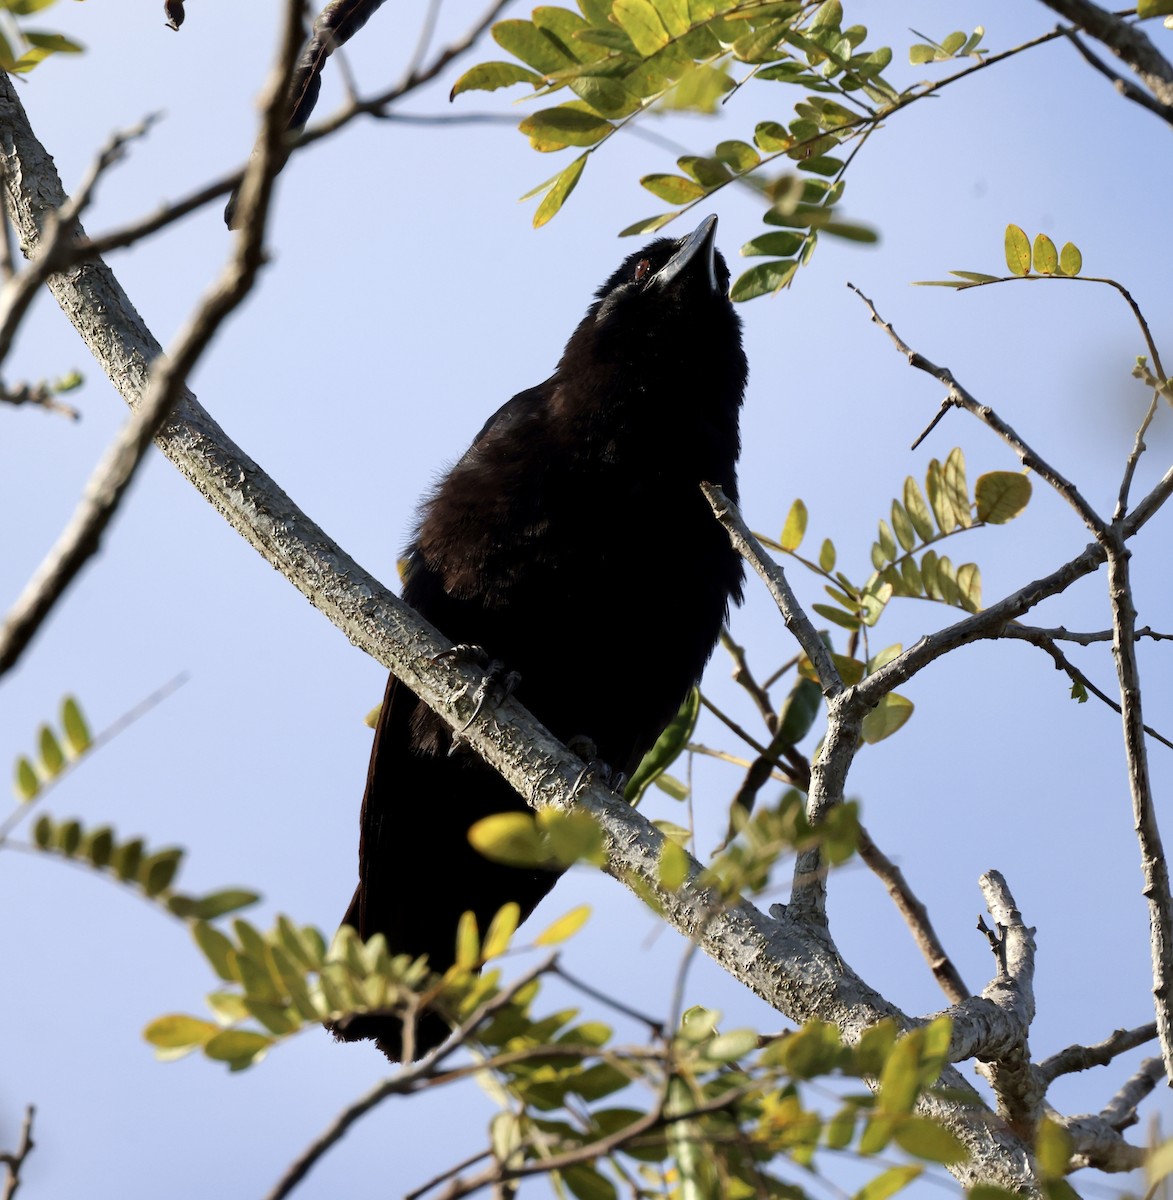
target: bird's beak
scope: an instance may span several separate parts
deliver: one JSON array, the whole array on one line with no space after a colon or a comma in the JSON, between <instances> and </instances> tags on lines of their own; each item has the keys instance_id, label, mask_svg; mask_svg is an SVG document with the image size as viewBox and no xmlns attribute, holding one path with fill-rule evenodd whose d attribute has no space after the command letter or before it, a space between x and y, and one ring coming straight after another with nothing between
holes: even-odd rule
<instances>
[{"instance_id":1,"label":"bird's beak","mask_svg":"<svg viewBox=\"0 0 1173 1200\"><path fill-rule=\"evenodd\" d=\"M719 292L715 268L715 232L717 224L717 215L710 215L704 219L694 232L683 239L677 251L662 269L653 276L653 281L662 289L687 270L703 272L711 291Z\"/></svg>"}]
</instances>

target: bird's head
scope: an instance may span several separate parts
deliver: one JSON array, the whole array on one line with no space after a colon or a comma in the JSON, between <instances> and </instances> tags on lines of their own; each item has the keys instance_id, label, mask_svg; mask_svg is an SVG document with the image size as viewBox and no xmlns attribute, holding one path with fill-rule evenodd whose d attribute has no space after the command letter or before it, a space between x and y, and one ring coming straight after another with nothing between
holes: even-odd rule
<instances>
[{"instance_id":1,"label":"bird's head","mask_svg":"<svg viewBox=\"0 0 1173 1200\"><path fill-rule=\"evenodd\" d=\"M595 300L568 344L559 370L565 379L573 378L580 370L608 368L622 372L640 393L645 390L639 381L668 399L681 386L723 396L737 408L746 379L746 363L741 347L740 322L728 297L730 273L715 243L717 216L709 216L691 233L681 239L659 238L628 256L597 292Z\"/></svg>"}]
</instances>

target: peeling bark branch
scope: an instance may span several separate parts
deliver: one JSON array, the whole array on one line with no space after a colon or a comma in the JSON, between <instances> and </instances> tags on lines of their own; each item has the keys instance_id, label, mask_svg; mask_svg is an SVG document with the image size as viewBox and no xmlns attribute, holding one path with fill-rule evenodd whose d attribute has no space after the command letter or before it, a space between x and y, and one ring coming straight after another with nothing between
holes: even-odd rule
<instances>
[{"instance_id":1,"label":"peeling bark branch","mask_svg":"<svg viewBox=\"0 0 1173 1200\"><path fill-rule=\"evenodd\" d=\"M1117 1056L1155 1039L1157 1034L1155 1021L1146 1025L1129 1030L1120 1029L1099 1043L1089 1046L1073 1045L1053 1055L1038 1065L1042 1078L1049 1084L1062 1075L1080 1072L1095 1066L1107 1065Z\"/></svg>"}]
</instances>

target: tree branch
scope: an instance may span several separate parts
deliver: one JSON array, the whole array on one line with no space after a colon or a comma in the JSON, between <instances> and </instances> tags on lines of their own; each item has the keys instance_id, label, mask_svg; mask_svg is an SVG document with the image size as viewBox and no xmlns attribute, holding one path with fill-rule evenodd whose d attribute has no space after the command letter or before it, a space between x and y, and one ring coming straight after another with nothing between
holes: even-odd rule
<instances>
[{"instance_id":1,"label":"tree branch","mask_svg":"<svg viewBox=\"0 0 1173 1200\"><path fill-rule=\"evenodd\" d=\"M222 324L251 290L263 261L262 247L273 180L284 159L282 132L286 116L286 95L300 37L300 2L289 0L278 58L267 85L263 121L257 151L242 184L243 231L234 239L232 252L223 272L181 331L170 354L154 356L139 405L92 474L74 515L7 615L0 629L0 676L13 667L58 600L97 547L154 438L178 400L186 378ZM63 243L78 228L76 218L101 171L121 153L128 135L119 135L100 158L78 200L58 204L54 221L47 210L38 214L51 228L45 252L37 256L40 261L9 285L18 290L23 278L33 277L39 285ZM21 312L20 303L9 305L0 332L0 353ZM8 106L18 104L9 79L0 84L0 120ZM3 151L11 169L17 165L6 138Z\"/></svg>"},{"instance_id":2,"label":"tree branch","mask_svg":"<svg viewBox=\"0 0 1173 1200\"><path fill-rule=\"evenodd\" d=\"M0 1152L0 1160L7 1168L7 1177L4 1194L4 1200L14 1200L21 1183L20 1173L25 1161L35 1146L32 1136L32 1130L35 1113L35 1107L31 1104L26 1107L19 1146L15 1152Z\"/></svg>"},{"instance_id":3,"label":"tree branch","mask_svg":"<svg viewBox=\"0 0 1173 1200\"><path fill-rule=\"evenodd\" d=\"M1038 1065L1038 1069L1045 1082L1049 1084L1062 1075L1079 1072L1095 1066L1107 1065L1117 1056L1157 1038L1157 1031L1155 1021L1146 1025L1129 1030L1119 1029L1102 1041L1091 1046L1073 1045L1051 1056Z\"/></svg>"}]
</instances>

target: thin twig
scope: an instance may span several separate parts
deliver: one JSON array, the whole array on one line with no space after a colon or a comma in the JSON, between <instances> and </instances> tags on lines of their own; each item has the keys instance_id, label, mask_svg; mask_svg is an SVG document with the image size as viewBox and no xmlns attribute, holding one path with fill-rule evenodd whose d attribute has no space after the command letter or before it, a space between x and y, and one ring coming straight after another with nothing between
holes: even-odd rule
<instances>
[{"instance_id":1,"label":"thin twig","mask_svg":"<svg viewBox=\"0 0 1173 1200\"><path fill-rule=\"evenodd\" d=\"M733 639L727 627L723 626L720 635L720 642L733 660L734 666L732 678L735 683L744 688L756 705L771 735L775 734L777 727L777 714L767 690L757 683L747 661L745 648Z\"/></svg>"},{"instance_id":2,"label":"thin twig","mask_svg":"<svg viewBox=\"0 0 1173 1200\"><path fill-rule=\"evenodd\" d=\"M1010 624L1003 631L1003 636L1012 640L1026 641L1041 648L1052 658L1056 668L1066 674L1073 682L1092 694L1118 714L1122 713L1121 705L1101 689L1063 654L1045 632L1032 627ZM1155 740L1173 750L1173 742L1145 723L1144 731Z\"/></svg>"},{"instance_id":3,"label":"thin twig","mask_svg":"<svg viewBox=\"0 0 1173 1200\"><path fill-rule=\"evenodd\" d=\"M915 941L943 992L952 1003L959 1003L972 994L964 982L933 927L925 906L912 890L899 867L880 850L865 828L859 827L858 850L860 857L885 886L909 928Z\"/></svg>"},{"instance_id":4,"label":"thin twig","mask_svg":"<svg viewBox=\"0 0 1173 1200\"><path fill-rule=\"evenodd\" d=\"M221 326L252 289L264 260L263 245L273 181L285 157L283 142L288 86L301 40L300 0L288 0L277 62L268 82L257 149L242 182L240 212L242 225L222 274L186 323L170 353L155 360L145 392L138 407L93 472L81 500L69 522L8 613L0 629L0 677L15 664L66 589L95 551L154 439L182 394L185 380ZM126 140L125 134L113 141L73 202L66 202L66 217L58 220L57 230L73 230L77 215L106 163L121 154ZM49 234L50 255L59 234ZM3 346L3 332L0 328L0 351Z\"/></svg>"},{"instance_id":5,"label":"thin twig","mask_svg":"<svg viewBox=\"0 0 1173 1200\"><path fill-rule=\"evenodd\" d=\"M647 1026L654 1037L664 1036L664 1023L660 1019L652 1017L612 997L566 971L559 963L554 963L549 971L575 989L620 1013Z\"/></svg>"},{"instance_id":6,"label":"thin twig","mask_svg":"<svg viewBox=\"0 0 1173 1200\"><path fill-rule=\"evenodd\" d=\"M911 366L928 374L948 388L947 405L965 409L992 429L1018 456L1023 465L1039 474L1062 497L1072 506L1090 531L1098 538L1104 537L1106 524L1082 496L1077 488L1027 444L1022 438L987 405L980 404L968 391L957 382L948 368L939 367L913 349L897 334L892 325L881 318L873 302L853 284L848 283L848 287L863 301L870 311L872 321L887 333L895 346L907 359Z\"/></svg>"},{"instance_id":7,"label":"thin twig","mask_svg":"<svg viewBox=\"0 0 1173 1200\"><path fill-rule=\"evenodd\" d=\"M1114 539L1108 544L1108 587L1114 626L1113 655L1117 669L1134 828L1140 845L1143 889L1149 912L1153 989L1157 1025L1167 1076L1173 1085L1173 1012L1169 988L1173 987L1173 905L1168 868L1158 824L1147 757L1139 666L1136 651L1136 613L1130 577L1129 553L1118 524L1113 526Z\"/></svg>"},{"instance_id":8,"label":"thin twig","mask_svg":"<svg viewBox=\"0 0 1173 1200\"><path fill-rule=\"evenodd\" d=\"M1064 33L1087 63L1109 80L1117 91L1127 99L1142 106L1166 122L1173 125L1173 106L1161 102L1129 80L1114 71L1094 54L1071 29L1063 29Z\"/></svg>"},{"instance_id":9,"label":"thin twig","mask_svg":"<svg viewBox=\"0 0 1173 1200\"><path fill-rule=\"evenodd\" d=\"M26 1108L22 1127L20 1143L16 1151L0 1153L0 1160L7 1168L8 1174L4 1194L4 1200L14 1200L21 1183L20 1173L25 1161L35 1145L32 1136L33 1121L36 1107L30 1104Z\"/></svg>"},{"instance_id":10,"label":"thin twig","mask_svg":"<svg viewBox=\"0 0 1173 1200\"><path fill-rule=\"evenodd\" d=\"M1099 1043L1087 1046L1078 1044L1067 1047L1039 1063L1038 1069L1043 1079L1048 1085L1060 1076L1080 1072L1095 1066L1108 1065L1115 1057L1153 1040L1158 1036L1155 1021L1146 1025L1128 1030L1118 1029Z\"/></svg>"},{"instance_id":11,"label":"thin twig","mask_svg":"<svg viewBox=\"0 0 1173 1200\"><path fill-rule=\"evenodd\" d=\"M483 1022L509 1004L524 987L550 969L556 960L556 955L550 955L530 968L474 1011L446 1041L415 1062L394 1073L340 1112L330 1124L293 1162L267 1196L266 1200L283 1200L308 1174L324 1154L340 1140L354 1123L388 1097L398 1094L410 1094L421 1081L433 1075L437 1066L459 1048Z\"/></svg>"}]
</instances>

